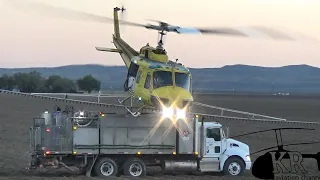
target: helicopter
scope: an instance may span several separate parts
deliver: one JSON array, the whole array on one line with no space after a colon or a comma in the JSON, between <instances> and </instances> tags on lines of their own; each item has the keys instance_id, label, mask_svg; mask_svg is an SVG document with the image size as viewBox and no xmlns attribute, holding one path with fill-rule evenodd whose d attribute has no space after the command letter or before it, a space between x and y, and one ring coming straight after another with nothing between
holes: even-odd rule
<instances>
[{"instance_id":1,"label":"helicopter","mask_svg":"<svg viewBox=\"0 0 320 180\"><path fill-rule=\"evenodd\" d=\"M184 65L178 62L178 58L175 61L169 60L168 55L163 46L163 38L167 32L174 32L179 34L186 33L206 34L229 35L247 37L257 36L257 33L263 34L276 39L295 40L286 35L269 28L262 27L233 29L231 28L187 28L178 26L174 26L162 21L150 20L159 23L158 25L146 24L147 25L124 21L119 21L118 12L127 10L123 7L121 8L115 7L113 16L114 26L113 43L116 49L100 47L96 47L96 50L101 51L119 53L125 64L128 69L127 77L124 84L124 90L130 95L122 100L118 99L119 103L124 105L130 98L138 99L142 104L137 111L133 112L125 105L126 109L134 116L138 116L140 115L139 111L146 107L154 107L157 109L161 109L164 114L173 115L184 117L188 112L193 101L192 90L192 76L190 70ZM158 43L156 47L151 47L148 42L145 46L141 47L139 53L135 50L121 38L119 29L120 24L134 26L143 27L152 30L156 30L159 34Z\"/></svg>"},{"instance_id":2,"label":"helicopter","mask_svg":"<svg viewBox=\"0 0 320 180\"><path fill-rule=\"evenodd\" d=\"M123 99L118 99L119 103L124 106L129 113L134 116L139 116L142 109L147 108L153 108L162 112L165 116L170 117L175 116L179 118L185 117L188 113L194 101L192 93L192 76L189 68L175 60L170 60L168 54L164 48L163 38L169 32L181 34L209 34L235 36L241 37L275 39L296 41L296 38L285 34L277 30L265 27L238 27L230 28L226 27L220 28L190 28L171 25L165 22L152 20L158 23L158 25L150 24L142 24L119 20L119 10L123 13L126 9L122 6L122 8L117 7L113 8L113 18L107 17L60 8L58 11L57 7L53 9L46 5L41 5L41 3L33 3L32 7L39 7L47 13L53 10L55 15L65 18L73 18L98 22L101 23L108 23L113 22L114 26L113 43L116 48L95 47L97 51L111 52L119 54L128 70L126 79L124 83L124 91L130 94ZM135 26L158 31L158 43L156 47L152 47L148 43L137 51L121 38L120 33L120 25L124 25ZM130 98L138 101L140 105L136 111L132 111L131 106L126 104ZM32 2L19 1L19 7L24 2L24 9ZM18 3L10 0L9 3Z\"/></svg>"},{"instance_id":3,"label":"helicopter","mask_svg":"<svg viewBox=\"0 0 320 180\"><path fill-rule=\"evenodd\" d=\"M104 51L120 53L121 57L128 69L127 79L124 84L124 90L130 94L130 95L123 100L119 100L119 103L123 104L131 98L136 98L144 104L135 112L131 112L130 109L126 109L134 116L138 116L141 109L148 106L157 108L161 108L169 114L173 114L172 111L176 110L178 115L185 116L189 105L193 100L191 82L191 74L188 68L180 63L174 62L169 60L166 50L163 47L163 36L166 35L165 31L174 31L167 26L169 25L162 22L160 26L147 26L148 29L154 29L159 31L160 37L156 49L148 44L141 48L139 52L136 51L121 39L119 29L118 11L123 11L126 9L116 7L114 10L114 29L113 42L117 49L113 49L97 47L95 48L99 51Z\"/></svg>"},{"instance_id":4,"label":"helicopter","mask_svg":"<svg viewBox=\"0 0 320 180\"><path fill-rule=\"evenodd\" d=\"M307 173L305 169L302 164L293 164L296 163L301 163L303 160L298 158L314 158L317 162L318 171L320 171L320 151L315 154L303 154L299 152L287 150L283 148L286 146L302 145L315 144L319 144L320 142L306 142L286 144L282 144L282 134L281 130L316 130L311 128L274 128L276 129L271 129L252 132L240 135L234 136L232 138L239 137L254 134L271 131L275 131L277 146L267 148L251 153L250 156L264 151L270 150L257 158L254 162L252 168L252 175L260 179L276 179L275 169L273 160L272 153L274 154L276 160L281 161L280 158L285 159L290 159L291 164L292 168L296 168L295 166L301 166L297 168L300 170L299 173L303 174ZM302 156L295 159L289 155L291 153L296 155L298 154ZM271 150L276 148L278 150ZM285 166L284 168L280 167L284 170Z\"/></svg>"}]
</instances>

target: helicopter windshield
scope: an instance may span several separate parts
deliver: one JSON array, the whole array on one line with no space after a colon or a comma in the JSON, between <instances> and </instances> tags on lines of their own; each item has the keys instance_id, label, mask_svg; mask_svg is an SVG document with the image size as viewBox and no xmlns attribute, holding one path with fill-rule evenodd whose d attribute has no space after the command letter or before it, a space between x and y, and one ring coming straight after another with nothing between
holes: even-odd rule
<instances>
[{"instance_id":1,"label":"helicopter windshield","mask_svg":"<svg viewBox=\"0 0 320 180\"><path fill-rule=\"evenodd\" d=\"M176 86L183 88L189 91L190 91L190 78L189 74L177 72L175 72L175 80Z\"/></svg>"},{"instance_id":2,"label":"helicopter windshield","mask_svg":"<svg viewBox=\"0 0 320 180\"><path fill-rule=\"evenodd\" d=\"M171 71L155 71L153 75L153 87L154 89L166 86L173 86L172 73Z\"/></svg>"}]
</instances>

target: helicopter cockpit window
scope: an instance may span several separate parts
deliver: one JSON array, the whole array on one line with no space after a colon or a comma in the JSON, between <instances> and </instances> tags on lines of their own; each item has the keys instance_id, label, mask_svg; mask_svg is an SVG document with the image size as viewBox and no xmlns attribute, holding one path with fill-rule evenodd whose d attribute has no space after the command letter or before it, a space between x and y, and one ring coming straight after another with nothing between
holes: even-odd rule
<instances>
[{"instance_id":1,"label":"helicopter cockpit window","mask_svg":"<svg viewBox=\"0 0 320 180\"><path fill-rule=\"evenodd\" d=\"M127 84L125 89L127 90L131 89L129 90L134 91L134 86L136 78L137 78L139 78L135 76L137 76L137 72L139 68L139 66L137 64L131 63L129 69L128 68L127 79ZM138 80L140 79L136 79Z\"/></svg>"},{"instance_id":2,"label":"helicopter cockpit window","mask_svg":"<svg viewBox=\"0 0 320 180\"><path fill-rule=\"evenodd\" d=\"M220 141L221 139L220 128L207 128L206 131L206 137L208 138L212 138L216 141Z\"/></svg>"},{"instance_id":3,"label":"helicopter cockpit window","mask_svg":"<svg viewBox=\"0 0 320 180\"><path fill-rule=\"evenodd\" d=\"M131 63L129 68L128 71L128 76L136 77L139 67L140 66L134 63Z\"/></svg>"},{"instance_id":4,"label":"helicopter cockpit window","mask_svg":"<svg viewBox=\"0 0 320 180\"><path fill-rule=\"evenodd\" d=\"M146 89L151 89L151 76L148 72L146 79L144 87Z\"/></svg>"},{"instance_id":5,"label":"helicopter cockpit window","mask_svg":"<svg viewBox=\"0 0 320 180\"><path fill-rule=\"evenodd\" d=\"M190 91L190 87L191 83L190 84L191 79L189 75L189 74L177 72L175 74L175 80L176 86L183 88L189 91Z\"/></svg>"},{"instance_id":6,"label":"helicopter cockpit window","mask_svg":"<svg viewBox=\"0 0 320 180\"><path fill-rule=\"evenodd\" d=\"M156 71L155 73L154 71L153 78L153 87L154 89L166 86L173 86L172 73L171 71Z\"/></svg>"}]
</instances>

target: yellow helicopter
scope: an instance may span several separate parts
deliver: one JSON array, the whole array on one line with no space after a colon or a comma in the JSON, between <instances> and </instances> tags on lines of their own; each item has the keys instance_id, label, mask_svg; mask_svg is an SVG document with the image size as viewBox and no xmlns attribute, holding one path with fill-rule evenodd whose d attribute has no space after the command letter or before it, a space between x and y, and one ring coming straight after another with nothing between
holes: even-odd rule
<instances>
[{"instance_id":1,"label":"yellow helicopter","mask_svg":"<svg viewBox=\"0 0 320 180\"><path fill-rule=\"evenodd\" d=\"M119 28L118 11L123 11L126 9L116 7L114 10L114 29L113 42L116 48L117 49L113 49L98 47L95 48L99 51L104 51L120 53L121 57L128 69L127 79L124 84L124 89L131 94L123 100L118 100L122 105L131 98L139 99L143 104L136 112L132 112L128 107L127 110L134 116L138 116L140 110L147 106L151 107L160 108L168 114L173 114L175 110L178 116L185 116L188 106L193 100L191 82L191 74L188 68L180 63L169 60L166 50L163 47L163 36L165 35L165 31L168 31L166 24L162 23L162 26L151 26L148 28L158 30L160 35L158 46L155 48L148 44L141 48L139 52L136 51L123 40L121 38Z\"/></svg>"},{"instance_id":2,"label":"yellow helicopter","mask_svg":"<svg viewBox=\"0 0 320 180\"><path fill-rule=\"evenodd\" d=\"M161 21L157 21L158 25L147 24L147 25L124 21L120 21L118 17L119 11L125 11L124 7L121 8L115 7L113 13L114 18L110 18L102 16L60 8L53 8L49 6L38 3L33 3L24 1L20 1L17 7L32 8L32 13L34 13L36 8L40 8L40 11L48 13L52 12L56 16L78 20L93 21L101 23L113 22L114 26L113 43L116 48L110 48L96 47L96 50L119 53L125 64L128 69L127 77L123 88L130 94L127 98L118 101L134 116L139 116L142 109L146 107L153 107L160 110L168 116L177 116L183 118L188 112L189 108L193 101L192 90L192 77L188 68L174 60L169 60L166 50L163 47L163 38L166 32L174 32L180 34L185 33L228 35L244 37L290 40L296 40L296 38L283 33L276 30L264 27L244 27L222 28L188 28L171 25ZM160 35L157 47L153 47L148 44L141 48L139 52L135 50L122 39L120 35L120 24L141 27L153 30L157 30ZM131 98L136 99L143 104L134 112L131 111L129 105L124 104ZM11 0L7 2L15 4Z\"/></svg>"},{"instance_id":3,"label":"yellow helicopter","mask_svg":"<svg viewBox=\"0 0 320 180\"><path fill-rule=\"evenodd\" d=\"M168 114L168 116L175 115L183 118L188 112L189 108L193 101L191 80L192 78L191 73L187 67L176 61L169 60L166 50L163 47L163 38L166 32L185 33L211 34L226 35L233 35L246 37L257 36L257 31L260 31L260 35L264 36L267 34L273 38L293 40L291 38L274 30L261 27L257 27L254 29L247 29L218 28L214 29L194 28L182 28L178 26L173 26L161 21L156 21L160 25L153 25L149 24L145 25L141 24L123 21L119 21L118 16L119 11L125 11L124 7L121 8L115 7L113 16L114 26L113 43L117 49L100 47L96 47L96 50L119 53L125 64L128 69L127 78L124 84L124 88L130 95L124 99L118 101L134 116L140 115L139 111L146 107L154 107L158 109L160 108L164 114ZM158 45L154 48L148 44L142 47L138 53L120 37L119 24L142 27L153 30L157 30L160 35L158 41ZM143 104L137 111L132 112L125 104L130 98L138 99ZM256 33L251 31L255 29Z\"/></svg>"}]
</instances>

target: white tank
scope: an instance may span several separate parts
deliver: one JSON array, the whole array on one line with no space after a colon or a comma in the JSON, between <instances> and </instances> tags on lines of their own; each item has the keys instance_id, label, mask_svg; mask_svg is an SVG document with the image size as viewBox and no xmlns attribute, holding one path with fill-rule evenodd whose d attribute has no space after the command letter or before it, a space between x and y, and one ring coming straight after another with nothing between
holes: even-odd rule
<instances>
[{"instance_id":1,"label":"white tank","mask_svg":"<svg viewBox=\"0 0 320 180\"><path fill-rule=\"evenodd\" d=\"M47 112L42 113L42 115L40 117L45 119L45 125L53 125L52 122L52 114L46 111Z\"/></svg>"}]
</instances>

